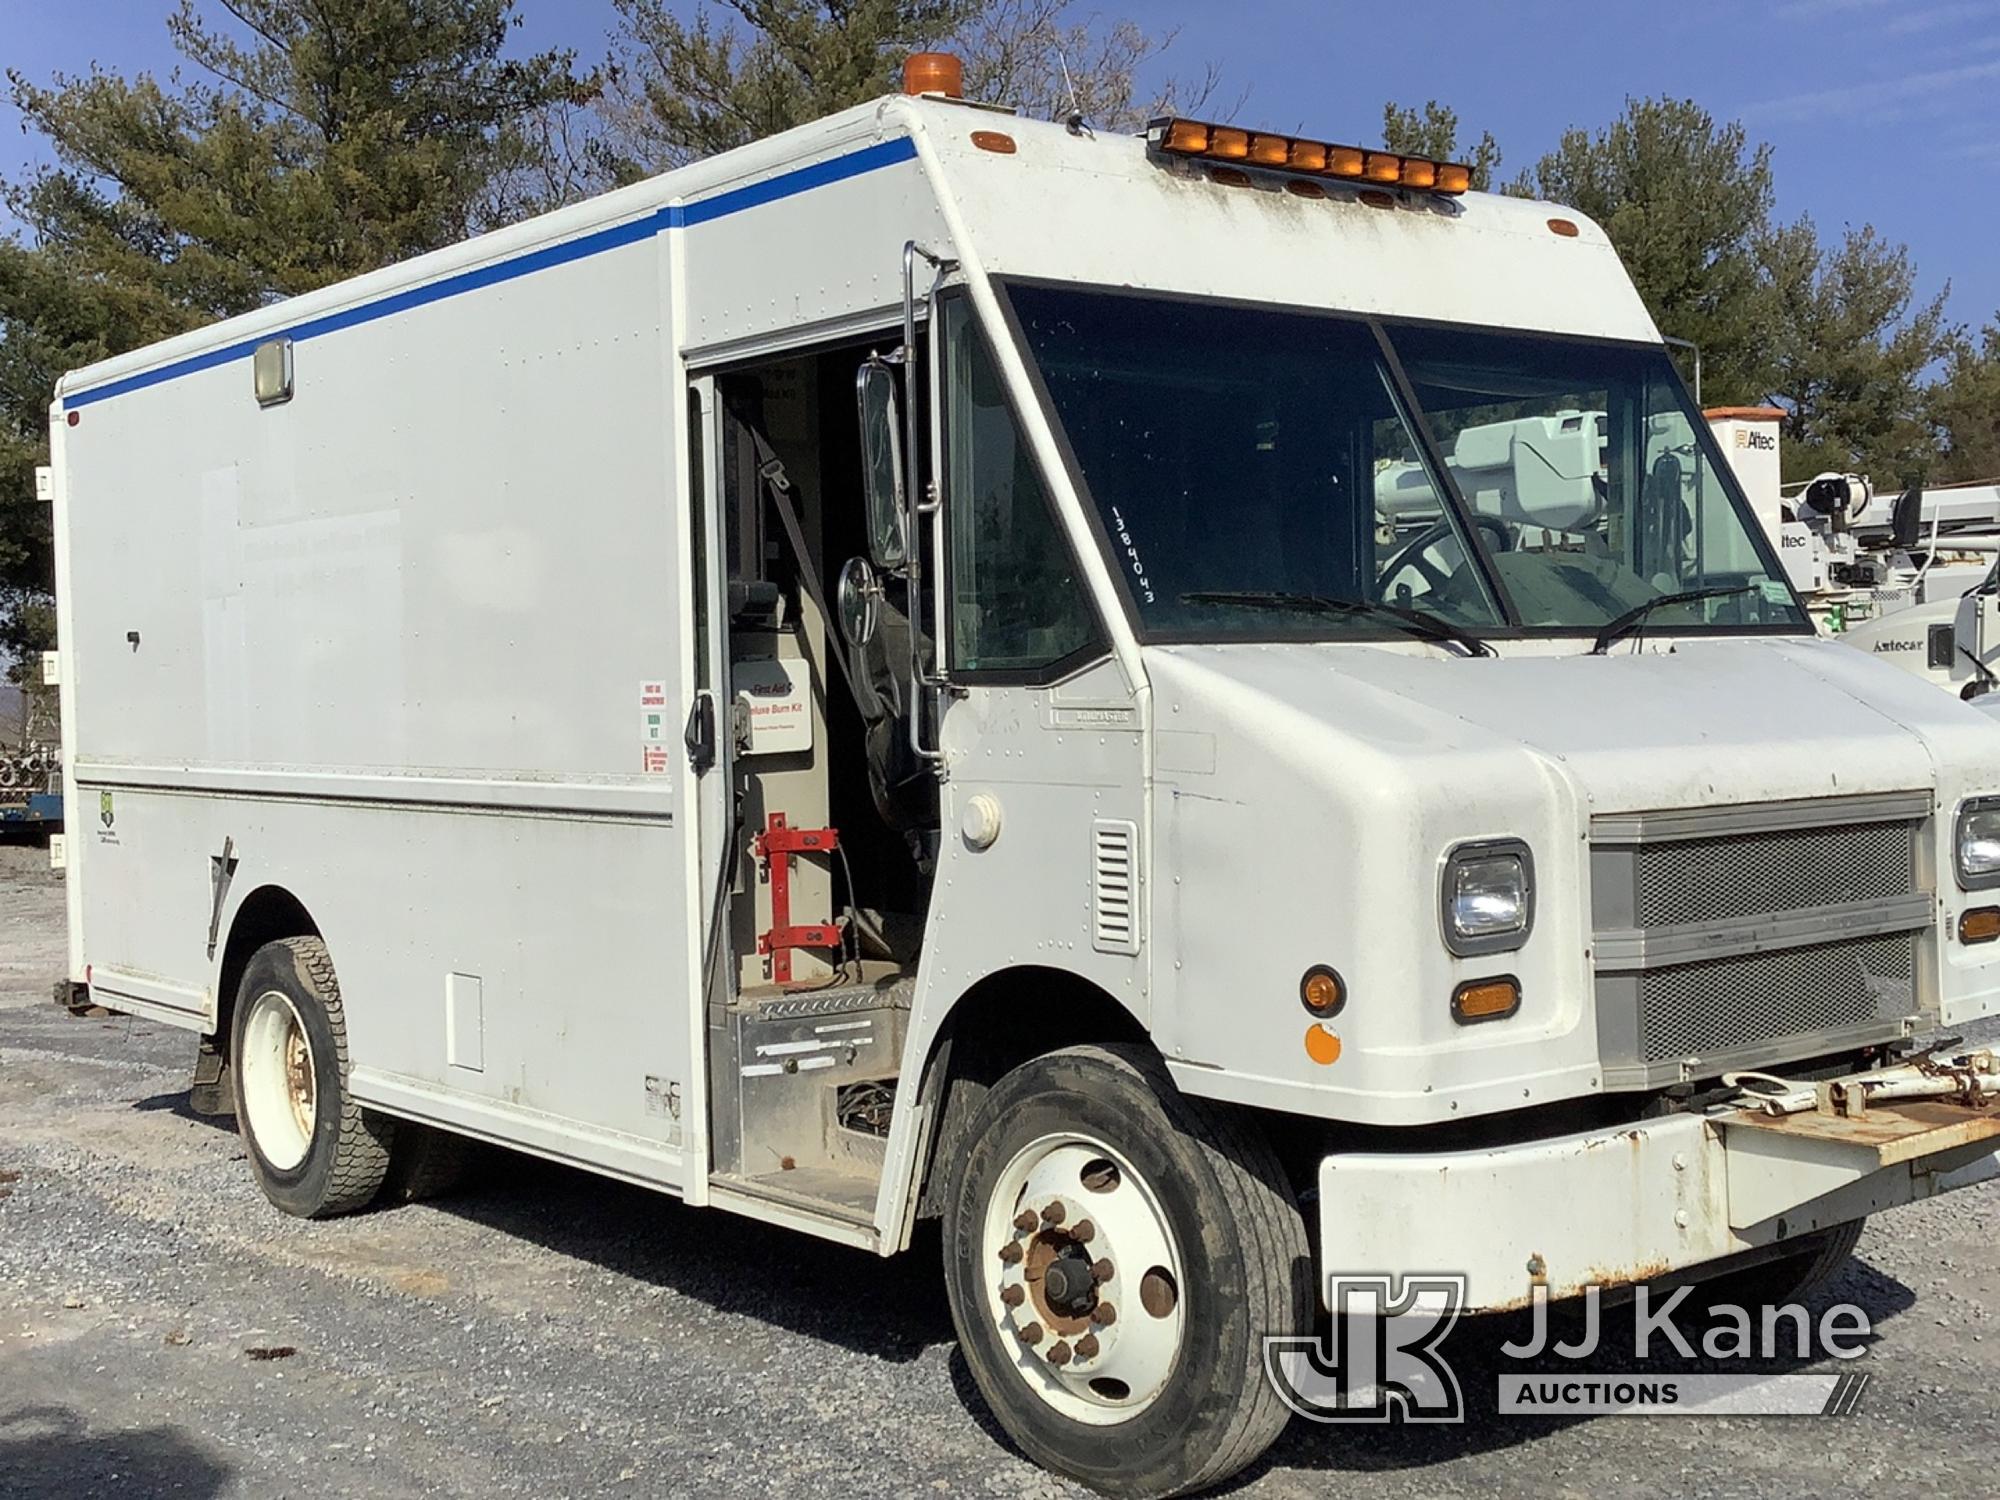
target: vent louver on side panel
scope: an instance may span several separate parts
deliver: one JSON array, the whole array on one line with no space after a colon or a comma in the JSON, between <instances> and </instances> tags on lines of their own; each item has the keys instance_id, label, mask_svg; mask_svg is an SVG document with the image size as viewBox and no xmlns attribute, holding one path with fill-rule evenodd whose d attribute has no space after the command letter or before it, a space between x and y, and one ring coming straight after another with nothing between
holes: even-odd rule
<instances>
[{"instance_id":1,"label":"vent louver on side panel","mask_svg":"<svg viewBox=\"0 0 2000 1500\"><path fill-rule=\"evenodd\" d=\"M1139 951L1138 905L1138 832L1134 822L1098 819L1092 826L1092 893L1093 945L1098 951L1134 955Z\"/></svg>"}]
</instances>

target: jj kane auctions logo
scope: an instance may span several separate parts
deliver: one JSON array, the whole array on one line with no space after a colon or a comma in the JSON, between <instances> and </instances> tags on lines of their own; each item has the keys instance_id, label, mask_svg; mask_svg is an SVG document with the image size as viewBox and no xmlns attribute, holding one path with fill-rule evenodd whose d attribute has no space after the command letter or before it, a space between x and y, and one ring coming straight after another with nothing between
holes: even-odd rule
<instances>
[{"instance_id":1,"label":"jj kane auctions logo","mask_svg":"<svg viewBox=\"0 0 2000 1500\"><path fill-rule=\"evenodd\" d=\"M1695 1328L1691 1286L1660 1294L1642 1285L1633 1293L1632 1356L1640 1371L1501 1372L1495 1409L1504 1416L1546 1413L1772 1415L1843 1414L1853 1410L1869 1377L1850 1373L1681 1373L1663 1361L1705 1359L1712 1362L1812 1360L1817 1352L1843 1362L1859 1357L1872 1333L1866 1313L1848 1304L1828 1307L1816 1322L1797 1304L1750 1309L1722 1302L1701 1306L1704 1324ZM1331 1323L1325 1338L1289 1336L1265 1339L1264 1373L1292 1411L1315 1422L1464 1422L1465 1394L1443 1347L1468 1305L1466 1276L1440 1274L1332 1276L1327 1286ZM1499 1344L1500 1355L1515 1361L1581 1361L1595 1357L1604 1346L1599 1287L1583 1290L1581 1328L1571 1340L1552 1338L1546 1288L1535 1289L1528 1336Z\"/></svg>"}]
</instances>

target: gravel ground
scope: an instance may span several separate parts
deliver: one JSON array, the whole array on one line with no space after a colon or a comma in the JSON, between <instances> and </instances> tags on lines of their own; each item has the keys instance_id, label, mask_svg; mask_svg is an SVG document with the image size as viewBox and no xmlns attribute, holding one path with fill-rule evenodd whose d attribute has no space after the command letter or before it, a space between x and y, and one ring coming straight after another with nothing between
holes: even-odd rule
<instances>
[{"instance_id":1,"label":"gravel ground","mask_svg":"<svg viewBox=\"0 0 2000 1500\"><path fill-rule=\"evenodd\" d=\"M498 1157L479 1187L442 1202L311 1224L282 1218L256 1190L235 1134L186 1111L191 1038L145 1022L71 1019L48 1002L63 960L61 889L40 849L0 848L0 1495L145 1496L691 1494L760 1497L884 1490L1007 1495L1077 1494L1014 1455L984 1412L953 1345L933 1238L891 1263L520 1158ZM1247 1496L1491 1494L1764 1496L1900 1486L1985 1496L1999 1455L2000 1186L1987 1185L1875 1220L1829 1299L1857 1302L1871 1315L1877 1339L1859 1365L1873 1376L1857 1414L1841 1419L1528 1419L1491 1414L1497 1344L1521 1325L1484 1321L1458 1329L1448 1347L1474 1410L1463 1427L1332 1430L1299 1423L1238 1484Z\"/></svg>"}]
</instances>

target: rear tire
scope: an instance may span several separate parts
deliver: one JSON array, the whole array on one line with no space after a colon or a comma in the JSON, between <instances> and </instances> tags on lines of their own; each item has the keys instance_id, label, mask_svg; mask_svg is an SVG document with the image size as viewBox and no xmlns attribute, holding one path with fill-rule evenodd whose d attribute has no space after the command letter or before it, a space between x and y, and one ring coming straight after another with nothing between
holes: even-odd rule
<instances>
[{"instance_id":1,"label":"rear tire","mask_svg":"<svg viewBox=\"0 0 2000 1500\"><path fill-rule=\"evenodd\" d=\"M448 1194L461 1185L470 1172L478 1149L477 1143L457 1133L404 1120L397 1122L388 1173L378 1198L384 1201L401 1204L417 1203Z\"/></svg>"},{"instance_id":2,"label":"rear tire","mask_svg":"<svg viewBox=\"0 0 2000 1500\"><path fill-rule=\"evenodd\" d=\"M1175 1495L1214 1484L1259 1457L1285 1426L1289 1412L1264 1376L1263 1338L1308 1332L1312 1318L1311 1260L1304 1221L1269 1144L1248 1118L1181 1095L1154 1054L1140 1046L1074 1047L1031 1060L1004 1076L978 1105L944 1205L946 1287L967 1367L1000 1424L1031 1460L1121 1498Z\"/></svg>"},{"instance_id":3,"label":"rear tire","mask_svg":"<svg viewBox=\"0 0 2000 1500\"><path fill-rule=\"evenodd\" d=\"M361 1209L375 1197L389 1168L394 1122L363 1110L351 1097L345 1021L338 984L324 943L312 936L268 943L250 958L239 989L231 1027L231 1072L239 1129L259 1185L275 1206L297 1217L325 1217Z\"/></svg>"}]
</instances>

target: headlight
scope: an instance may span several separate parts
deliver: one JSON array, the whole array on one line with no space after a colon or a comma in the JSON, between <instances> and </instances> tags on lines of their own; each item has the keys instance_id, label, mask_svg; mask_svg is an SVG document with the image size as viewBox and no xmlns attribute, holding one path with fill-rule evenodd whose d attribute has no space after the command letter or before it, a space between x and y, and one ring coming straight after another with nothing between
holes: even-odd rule
<instances>
[{"instance_id":1,"label":"headlight","mask_svg":"<svg viewBox=\"0 0 2000 1500\"><path fill-rule=\"evenodd\" d=\"M1968 800L1960 806L1956 821L1954 852L1956 875L1961 886L1968 889L1979 889L2000 885L2000 798L1989 797Z\"/></svg>"},{"instance_id":2,"label":"headlight","mask_svg":"<svg viewBox=\"0 0 2000 1500\"><path fill-rule=\"evenodd\" d=\"M1445 944L1454 955L1467 956L1513 950L1524 944L1533 920L1533 860L1526 845L1517 840L1501 840L1461 845L1451 851L1445 862L1441 894L1441 919ZM1996 865L1996 879L2000 879L2000 865Z\"/></svg>"}]
</instances>

